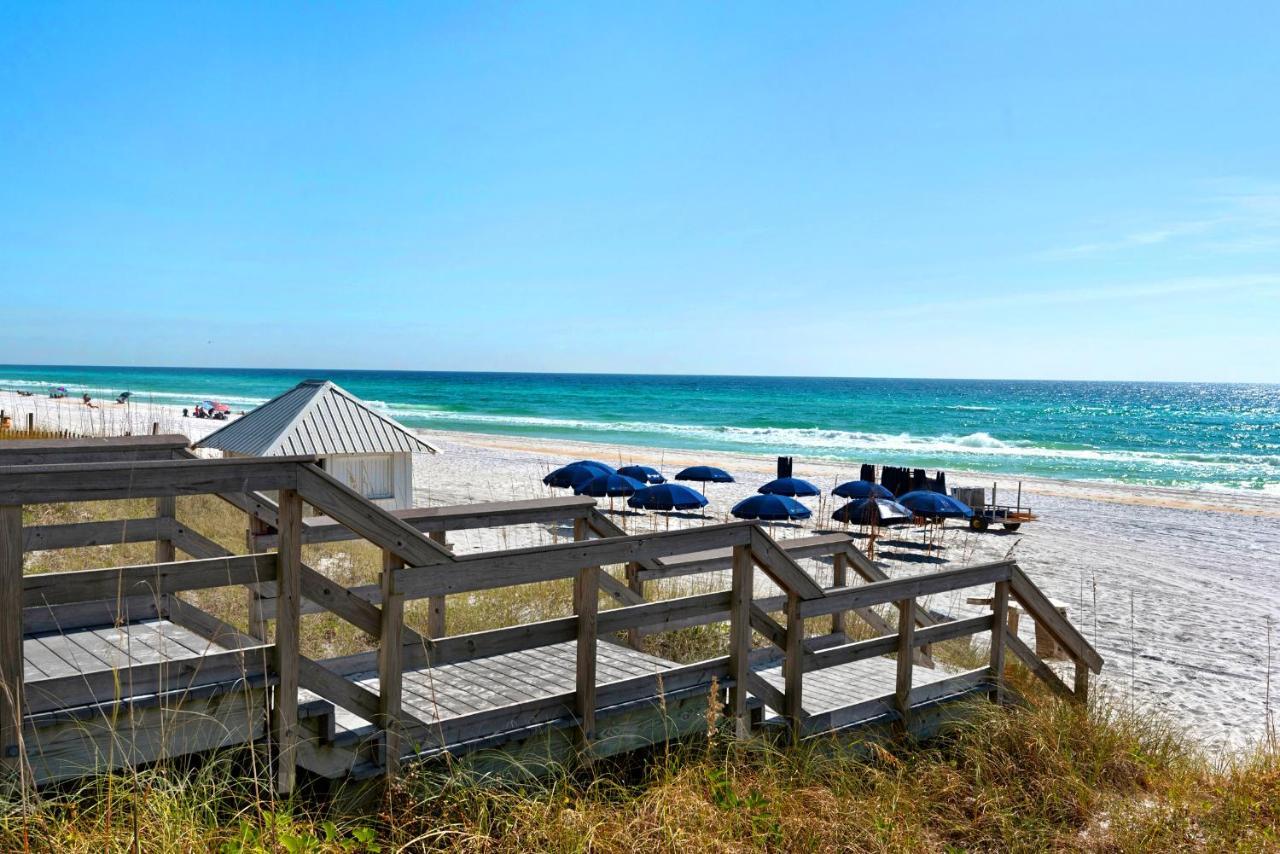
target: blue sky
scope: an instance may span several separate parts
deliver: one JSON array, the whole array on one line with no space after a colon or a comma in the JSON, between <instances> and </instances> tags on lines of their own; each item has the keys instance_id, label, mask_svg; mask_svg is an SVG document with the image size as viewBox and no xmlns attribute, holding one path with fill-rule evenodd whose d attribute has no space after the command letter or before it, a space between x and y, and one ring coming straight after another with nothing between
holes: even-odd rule
<instances>
[{"instance_id":1,"label":"blue sky","mask_svg":"<svg viewBox=\"0 0 1280 854\"><path fill-rule=\"evenodd\" d=\"M5 361L120 364L1280 381L1280 5L1274 3L736 4L1 3L0 50L0 273Z\"/></svg>"}]
</instances>

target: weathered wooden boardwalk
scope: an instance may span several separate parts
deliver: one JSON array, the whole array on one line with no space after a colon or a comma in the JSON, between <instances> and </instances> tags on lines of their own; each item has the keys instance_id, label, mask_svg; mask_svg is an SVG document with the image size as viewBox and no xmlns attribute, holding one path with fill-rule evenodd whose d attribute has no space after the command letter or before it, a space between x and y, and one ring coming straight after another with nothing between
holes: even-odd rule
<instances>
[{"instance_id":1,"label":"weathered wooden boardwalk","mask_svg":"<svg viewBox=\"0 0 1280 854\"><path fill-rule=\"evenodd\" d=\"M560 762L583 750L599 755L636 749L703 729L708 704L720 705L742 737L761 726L784 726L795 739L858 727L927 734L951 701L979 695L1003 700L1005 655L1010 652L1063 696L1082 698L1102 659L1011 560L890 581L839 533L777 542L757 527L743 523L628 537L586 499L568 498L385 512L326 474L309 457L217 460L193 459L183 436L0 443L0 602L14 618L0 623L0 753L11 774L31 785L238 744L263 744L281 793L293 789L298 768L326 777L394 775L402 763L448 753L477 761ZM447 597L555 579L573 580L572 615L464 635L447 635ZM155 542L154 564L24 576L24 552L127 542ZM380 584L346 588L303 563L303 544L366 539L384 552ZM574 540L540 547L455 556L447 544L448 531L524 524L571 526ZM176 517L177 495L215 494L246 514L247 554L233 554ZM156 499L149 518L23 527L23 505L142 497ZM340 658L313 657L300 641L302 620L319 611L334 614L377 640L376 650ZM724 655L692 663L673 662L642 651L648 635L720 623L728 626ZM1011 598L1050 633L1075 661L1071 688L1005 626ZM970 587L993 593L993 613L965 620L939 620L918 605L918 598ZM990 637L990 663L959 674L934 665L931 645L974 634ZM221 587L244 588L249 618L235 626L189 602L182 593ZM706 573L727 575L724 590L653 601L645 597L649 581ZM418 632L404 623L404 602L428 600L428 623ZM797 562L810 557L831 562L833 584L824 588ZM325 516L303 520L304 502Z\"/></svg>"}]
</instances>

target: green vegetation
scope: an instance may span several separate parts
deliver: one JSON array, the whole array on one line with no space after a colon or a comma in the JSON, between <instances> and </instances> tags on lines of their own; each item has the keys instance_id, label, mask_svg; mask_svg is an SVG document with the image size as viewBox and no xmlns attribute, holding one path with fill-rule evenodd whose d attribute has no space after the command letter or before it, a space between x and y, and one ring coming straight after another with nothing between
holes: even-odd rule
<instances>
[{"instance_id":1,"label":"green vegetation","mask_svg":"<svg viewBox=\"0 0 1280 854\"><path fill-rule=\"evenodd\" d=\"M411 770L393 785L305 786L288 802L274 800L258 754L246 749L58 786L5 804L0 815L0 849L19 851L84 851L364 852L410 850L504 851L1007 850L1023 851L1280 850L1280 753L1273 743L1228 761L1207 759L1167 722L1101 695L1085 710L1049 697L1024 671L1011 676L1026 705L1012 710L977 702L944 735L925 744L815 740L798 747L783 747L762 736L742 744L729 738L712 705L705 735L628 758L568 768L537 781L483 780L441 761ZM567 584L500 590L449 602L450 631L461 632L566 613ZM151 544L130 544L30 555L28 573L149 561ZM244 550L243 516L214 498L180 499L179 516L230 549ZM347 584L375 581L381 559L373 548L344 545L308 548L307 560ZM33 507L27 525L146 515L149 501ZM304 644L330 655L368 648L371 640L331 616L305 617ZM688 630L662 638L659 653L687 661L721 651L725 639L714 630ZM245 604L243 590L202 592L199 604L243 626ZM934 651L940 659L962 664L982 651L951 643ZM425 623L425 614L410 611L409 622Z\"/></svg>"}]
</instances>

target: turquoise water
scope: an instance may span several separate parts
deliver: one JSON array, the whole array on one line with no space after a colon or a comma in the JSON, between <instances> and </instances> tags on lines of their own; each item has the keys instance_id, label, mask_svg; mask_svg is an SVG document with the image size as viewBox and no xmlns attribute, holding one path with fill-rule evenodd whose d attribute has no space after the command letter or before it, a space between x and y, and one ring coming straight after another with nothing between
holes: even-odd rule
<instances>
[{"instance_id":1,"label":"turquoise water","mask_svg":"<svg viewBox=\"0 0 1280 854\"><path fill-rule=\"evenodd\" d=\"M209 396L248 409L306 377L328 377L411 427L605 442L663 448L704 449L1051 477L1153 484L1280 491L1280 385L1195 384L590 375L20 366L0 366L0 388L42 390L55 383L102 398L130 389L139 401L185 406Z\"/></svg>"}]
</instances>

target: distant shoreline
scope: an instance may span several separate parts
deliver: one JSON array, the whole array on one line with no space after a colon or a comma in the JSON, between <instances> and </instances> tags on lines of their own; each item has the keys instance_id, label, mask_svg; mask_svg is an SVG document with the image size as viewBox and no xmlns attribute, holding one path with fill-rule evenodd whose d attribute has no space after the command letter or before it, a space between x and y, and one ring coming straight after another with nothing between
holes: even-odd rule
<instances>
[{"instance_id":1,"label":"distant shoreline","mask_svg":"<svg viewBox=\"0 0 1280 854\"><path fill-rule=\"evenodd\" d=\"M1049 478L1012 471L992 472L950 467L944 469L956 485L989 486L996 480L1004 490L1021 481L1026 495L1055 495L1086 498L1114 503L1231 512L1280 518L1280 492L1207 485L1196 488L1138 484L1078 478ZM184 434L194 443L239 417L238 410L226 422L182 416L182 407L164 404L137 403L126 406L95 399L96 409L85 408L79 398L52 399L38 396L26 397L0 389L0 410L13 415L15 428L25 427L25 412L36 412L36 426L91 434L146 433L156 424L160 432ZM426 429L410 428L434 443L453 441L493 449L507 449L562 458L590 457L647 464L664 458L680 465L714 461L745 471L767 473L773 470L774 457L766 454L670 446L665 448L582 439L533 437L507 433L486 433L447 429ZM812 470L856 479L858 463L806 456L794 452L799 470Z\"/></svg>"}]
</instances>

